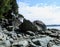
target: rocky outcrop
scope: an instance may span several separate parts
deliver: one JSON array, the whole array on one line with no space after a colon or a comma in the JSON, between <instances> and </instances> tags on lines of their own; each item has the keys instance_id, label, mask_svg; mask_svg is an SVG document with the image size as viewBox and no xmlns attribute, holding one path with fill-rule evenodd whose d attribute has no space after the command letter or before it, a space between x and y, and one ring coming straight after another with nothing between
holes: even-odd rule
<instances>
[{"instance_id":1,"label":"rocky outcrop","mask_svg":"<svg viewBox=\"0 0 60 47\"><path fill-rule=\"evenodd\" d=\"M4 19L0 22L0 45L1 47L55 47L56 46L56 47L60 47L60 30L57 30L57 29L46 29L46 25L43 22L36 21L33 23L28 20L27 20L23 18L24 19L22 23L20 20L22 20L19 18L18 17L14 17L14 20L13 20L9 18L9 19L6 18L6 19ZM13 28L15 28L14 31ZM18 27L17 29L16 27ZM3 23L1 24L1 23ZM19 21L20 21L20 22ZM13 22L13 23L12 23ZM18 24L18 25L17 24ZM55 39L56 38L56 39Z\"/></svg>"},{"instance_id":2,"label":"rocky outcrop","mask_svg":"<svg viewBox=\"0 0 60 47\"><path fill-rule=\"evenodd\" d=\"M21 18L23 20L24 19L23 15L19 14L18 15L18 16L13 15L15 14L10 14L8 18L8 14L4 16L5 18L0 19L0 24L2 28L6 28L8 31L12 31L14 27L14 30L20 28L18 26L22 23ZM10 13L10 12L9 11L9 13Z\"/></svg>"},{"instance_id":3,"label":"rocky outcrop","mask_svg":"<svg viewBox=\"0 0 60 47\"><path fill-rule=\"evenodd\" d=\"M1 47L55 47L56 46L58 47L60 46L60 36L58 36L59 38L57 38L57 36L55 35L55 33L59 33L60 31L56 31L54 32L54 35L50 35L53 34L53 32L52 31L50 31L52 29L44 31L44 34L42 30L41 33L35 34L35 32L32 32L32 31L27 31L27 33L23 33L20 30L16 30L17 32L14 32L12 31L11 32L7 30L6 29L2 30L1 26L0 26L0 45ZM24 35L24 34L26 34ZM19 32L18 31L19 31ZM18 32L18 33L17 33ZM42 33L43 33L43 34ZM59 35L59 34L58 34ZM53 37L52 36L53 36Z\"/></svg>"},{"instance_id":4,"label":"rocky outcrop","mask_svg":"<svg viewBox=\"0 0 60 47\"><path fill-rule=\"evenodd\" d=\"M37 31L37 27L31 22L28 20L24 19L23 23L18 27L20 28L22 32L33 31L31 32L36 32Z\"/></svg>"},{"instance_id":5,"label":"rocky outcrop","mask_svg":"<svg viewBox=\"0 0 60 47\"><path fill-rule=\"evenodd\" d=\"M46 29L46 25L41 21L37 20L33 22L38 29L38 30L42 30L45 31Z\"/></svg>"}]
</instances>

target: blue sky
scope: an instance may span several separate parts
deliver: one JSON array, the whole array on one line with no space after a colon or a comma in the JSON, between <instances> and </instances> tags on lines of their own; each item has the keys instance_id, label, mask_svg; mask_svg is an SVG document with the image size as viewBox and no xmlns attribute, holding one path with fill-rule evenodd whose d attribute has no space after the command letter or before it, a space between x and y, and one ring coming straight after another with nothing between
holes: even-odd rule
<instances>
[{"instance_id":1,"label":"blue sky","mask_svg":"<svg viewBox=\"0 0 60 47\"><path fill-rule=\"evenodd\" d=\"M19 8L19 13L23 15L25 18L31 20L29 21L40 20L42 21L46 24L60 24L60 0L17 0L17 1Z\"/></svg>"},{"instance_id":2,"label":"blue sky","mask_svg":"<svg viewBox=\"0 0 60 47\"><path fill-rule=\"evenodd\" d=\"M50 5L55 4L59 6L60 6L60 0L17 0L17 2L22 2L27 3L31 6L42 3L45 4Z\"/></svg>"}]
</instances>

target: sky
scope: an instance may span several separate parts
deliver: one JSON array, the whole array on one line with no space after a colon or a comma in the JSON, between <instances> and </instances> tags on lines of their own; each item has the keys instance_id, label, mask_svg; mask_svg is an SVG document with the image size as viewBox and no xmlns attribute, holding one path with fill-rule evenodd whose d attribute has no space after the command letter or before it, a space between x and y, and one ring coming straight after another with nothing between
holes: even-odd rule
<instances>
[{"instance_id":1,"label":"sky","mask_svg":"<svg viewBox=\"0 0 60 47\"><path fill-rule=\"evenodd\" d=\"M20 14L21 14L27 19L33 22L33 21L38 20L42 21L46 24L60 24L60 0L17 0L18 8L19 6L18 10Z\"/></svg>"}]
</instances>

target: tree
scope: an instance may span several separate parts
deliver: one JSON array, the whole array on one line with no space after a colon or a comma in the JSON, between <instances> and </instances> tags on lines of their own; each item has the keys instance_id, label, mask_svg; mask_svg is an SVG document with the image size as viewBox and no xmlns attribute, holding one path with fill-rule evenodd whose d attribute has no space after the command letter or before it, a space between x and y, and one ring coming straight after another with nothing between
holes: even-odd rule
<instances>
[{"instance_id":1,"label":"tree","mask_svg":"<svg viewBox=\"0 0 60 47\"><path fill-rule=\"evenodd\" d=\"M5 15L10 15L12 13L16 15L18 14L18 6L16 2L16 0L0 0L0 19L3 17L5 17ZM10 11L10 12L9 13L9 11Z\"/></svg>"}]
</instances>

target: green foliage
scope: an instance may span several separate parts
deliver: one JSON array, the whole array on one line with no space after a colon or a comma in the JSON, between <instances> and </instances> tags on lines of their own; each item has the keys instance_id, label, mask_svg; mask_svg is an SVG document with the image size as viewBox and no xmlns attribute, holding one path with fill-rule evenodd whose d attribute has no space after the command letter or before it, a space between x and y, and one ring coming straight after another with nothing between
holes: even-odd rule
<instances>
[{"instance_id":1,"label":"green foliage","mask_svg":"<svg viewBox=\"0 0 60 47\"><path fill-rule=\"evenodd\" d=\"M3 16L3 13L6 13L9 9L10 11L10 6L11 8L10 4L10 0L0 0L0 18L4 17Z\"/></svg>"},{"instance_id":2,"label":"green foliage","mask_svg":"<svg viewBox=\"0 0 60 47\"><path fill-rule=\"evenodd\" d=\"M16 0L11 0L10 6L11 4L12 7L11 8L12 12L16 15L18 14L18 6L16 2Z\"/></svg>"},{"instance_id":3,"label":"green foliage","mask_svg":"<svg viewBox=\"0 0 60 47\"><path fill-rule=\"evenodd\" d=\"M2 14L6 13L7 15L8 11L12 11L10 12L16 15L18 14L18 6L16 2L16 0L0 0L0 19L5 16Z\"/></svg>"}]
</instances>

